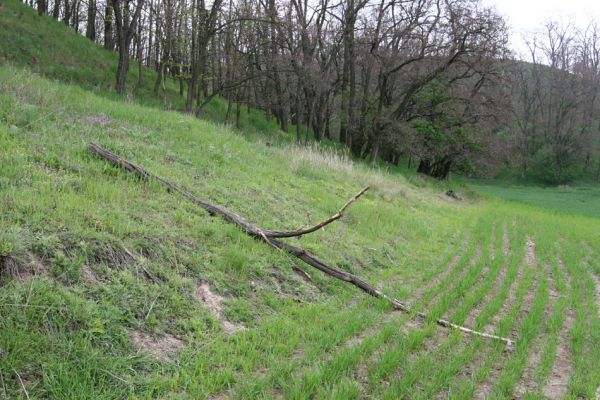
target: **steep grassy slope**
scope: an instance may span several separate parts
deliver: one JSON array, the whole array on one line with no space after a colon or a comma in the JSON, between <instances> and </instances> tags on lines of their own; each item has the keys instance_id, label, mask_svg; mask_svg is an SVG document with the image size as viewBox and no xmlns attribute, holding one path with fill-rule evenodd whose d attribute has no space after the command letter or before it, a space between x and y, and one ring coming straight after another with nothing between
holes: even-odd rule
<instances>
[{"instance_id":1,"label":"steep grassy slope","mask_svg":"<svg viewBox=\"0 0 600 400\"><path fill-rule=\"evenodd\" d=\"M533 207L487 199L455 201L444 196L441 188L419 178L387 175L333 154L307 148L270 146L259 140L249 140L225 128L175 112L161 111L151 98L143 105L110 94L111 75L91 69L77 85L56 82L16 66L0 66L0 398L288 398L297 399L320 398L593 398L600 383L600 233L598 219L550 213ZM333 214L347 198L369 183L373 189L350 208L342 220L302 239L289 239L332 264L377 284L386 293L439 317L518 340L512 353L497 344L440 329L432 322L389 311L389 307L276 251L152 182L143 182L91 155L86 147L93 141L188 189L199 197L225 206L265 228L282 229L308 225ZM0 3L2 49L23 47L24 54L34 54L27 43L36 42L34 25L57 26L13 1ZM115 57L60 27L59 40L92 47L89 57ZM52 57L46 67L33 66L33 70L55 79L74 82ZM3 54L18 66L31 57L16 52ZM107 85L91 91L85 76L95 76ZM70 45L55 44L56 49L73 55Z\"/></svg>"},{"instance_id":2,"label":"steep grassy slope","mask_svg":"<svg viewBox=\"0 0 600 400\"><path fill-rule=\"evenodd\" d=\"M16 0L3 0L0 4L0 60L16 65L26 67L49 78L78 85L108 98L115 99L120 98L114 91L114 83L117 66L117 53L106 50L48 16L40 16L30 7ZM127 80L127 100L154 107L180 110L184 109L184 99L179 96L179 84L167 79L165 93L161 90L158 97L152 92L157 73L143 66L140 85L137 62L132 61ZM266 119L264 113L257 110L244 108L240 120L241 130L247 135L269 136L271 141L291 141L294 137L282 134L275 121ZM217 97L206 106L205 119L220 123L224 123L227 104L224 99Z\"/></svg>"}]
</instances>

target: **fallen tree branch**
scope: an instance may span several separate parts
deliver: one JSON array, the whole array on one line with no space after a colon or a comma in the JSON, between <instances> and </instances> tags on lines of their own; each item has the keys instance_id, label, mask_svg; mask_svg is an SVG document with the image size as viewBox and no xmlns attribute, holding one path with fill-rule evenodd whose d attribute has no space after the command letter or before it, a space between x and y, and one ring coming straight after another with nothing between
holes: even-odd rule
<instances>
[{"instance_id":1,"label":"fallen tree branch","mask_svg":"<svg viewBox=\"0 0 600 400\"><path fill-rule=\"evenodd\" d=\"M199 199L192 194L138 166L92 143L89 150L115 165L121 167L137 175L143 179L152 179L171 190L179 193L204 209L212 215L218 215L242 228L246 233L255 238L263 241L272 247L281 250L298 258L307 264L334 278L350 283L373 297L382 299L388 302L394 309L413 314L425 320L429 319L427 314L415 310L396 299L389 297L373 286L354 275L327 265L308 252L301 248L279 241L274 237L288 237L300 235L278 236L276 234L284 234L294 232L304 234L313 232L341 217L346 208L367 191L368 187L364 189L352 198L332 217L312 227L297 231L286 232L266 231L249 222L244 218L224 208ZM456 329L469 334L485 338L501 341L510 346L515 342L511 339L473 330L443 319L435 319L436 324L444 327ZM276 235L269 236L269 232Z\"/></svg>"},{"instance_id":2,"label":"fallen tree branch","mask_svg":"<svg viewBox=\"0 0 600 400\"><path fill-rule=\"evenodd\" d=\"M347 208L367 191L370 190L368 186L363 189L344 204L336 214L314 226L294 231L279 231L263 230L252 224L242 217L222 207L208 203L196 197L192 194L138 166L97 145L92 143L89 149L94 153L104 158L114 165L119 166L133 173L146 180L152 179L171 190L179 193L185 197L201 206L212 215L219 215L231 222L236 224L241 227L248 233L255 237L264 236L272 238L297 237L314 232L333 222L342 217Z\"/></svg>"},{"instance_id":3,"label":"fallen tree branch","mask_svg":"<svg viewBox=\"0 0 600 400\"><path fill-rule=\"evenodd\" d=\"M338 212L329 218L311 227L301 229L293 231L264 231L265 235L270 238L277 238L296 237L311 233L316 231L337 220L341 218L347 208L367 191L371 187L367 186L351 198L340 208Z\"/></svg>"}]
</instances>

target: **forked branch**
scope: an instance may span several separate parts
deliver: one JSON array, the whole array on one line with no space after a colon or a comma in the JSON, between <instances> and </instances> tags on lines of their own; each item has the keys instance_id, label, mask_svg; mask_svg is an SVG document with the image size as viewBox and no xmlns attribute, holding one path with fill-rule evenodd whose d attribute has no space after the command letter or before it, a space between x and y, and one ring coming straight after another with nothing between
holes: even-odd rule
<instances>
[{"instance_id":1,"label":"forked branch","mask_svg":"<svg viewBox=\"0 0 600 400\"><path fill-rule=\"evenodd\" d=\"M334 215L328 219L312 227L288 232L283 232L263 230L240 216L224 208L199 199L194 195L136 165L95 144L90 144L90 150L114 165L121 167L137 175L143 179L152 179L171 190L177 192L198 205L213 215L218 215L242 228L246 233L266 243L272 247L281 250L298 258L309 265L336 279L350 283L370 295L387 301L394 309L413 314L425 320L428 318L426 314L415 310L396 299L389 297L373 286L354 275L327 265L308 252L301 248L283 242L275 238L299 236L313 232L342 217L345 210L355 201L367 191L368 186L353 197ZM511 339L473 330L469 328L455 324L443 319L437 319L436 323L443 327L456 329L469 334L495 340L501 341L510 346L514 343Z\"/></svg>"},{"instance_id":2,"label":"forked branch","mask_svg":"<svg viewBox=\"0 0 600 400\"><path fill-rule=\"evenodd\" d=\"M338 212L329 218L313 226L293 231L264 231L265 235L270 238L276 238L297 237L314 232L339 219L342 217L346 209L367 191L371 188L367 186L351 198L340 208Z\"/></svg>"}]
</instances>

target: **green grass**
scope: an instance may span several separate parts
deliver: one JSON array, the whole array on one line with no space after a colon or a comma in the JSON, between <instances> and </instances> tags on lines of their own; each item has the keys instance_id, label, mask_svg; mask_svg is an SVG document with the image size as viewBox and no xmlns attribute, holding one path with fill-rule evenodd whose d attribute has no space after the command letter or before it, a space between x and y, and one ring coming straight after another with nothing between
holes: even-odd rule
<instances>
[{"instance_id":1,"label":"green grass","mask_svg":"<svg viewBox=\"0 0 600 400\"><path fill-rule=\"evenodd\" d=\"M40 16L30 7L16 0L7 0L0 3L0 61L23 67L52 79L77 85L109 99L118 99L122 98L114 90L118 56L116 52L108 51L48 16ZM183 111L185 107L185 98L179 95L179 82L167 77L164 91L160 90L157 97L153 91L157 73L153 70L142 65L140 81L138 64L135 60L131 60L127 81L126 101L157 108ZM240 132L256 140L266 140L273 144L282 143L292 143L295 139L295 126L291 126L289 135L280 131L275 120L269 117L262 111L244 106L241 113L240 124ZM203 118L221 124L225 122L227 100L217 96L206 106Z\"/></svg>"},{"instance_id":2,"label":"green grass","mask_svg":"<svg viewBox=\"0 0 600 400\"><path fill-rule=\"evenodd\" d=\"M593 398L600 384L600 300L600 228L593 212L549 207L555 199L551 189L524 188L521 201L506 201L487 195L456 202L443 195L446 186L412 175L370 168L339 153L314 147L270 146L252 134L242 135L223 126L168 110L142 94L126 99L111 94L109 75L90 66L79 83L76 71L61 71L56 59L45 59L54 74L20 66L18 53L4 54L15 62L0 67L0 398L205 398L216 395L231 398L457 398L541 398L560 354L568 353L572 362L563 365L565 398ZM369 183L373 188L347 211L343 219L302 239L290 239L330 263L378 285L386 293L432 314L426 322L391 310L388 306L265 245L157 184L142 181L92 155L86 148L91 141L102 145L203 198L226 207L267 229L297 228L331 216L347 198ZM440 328L432 321L438 316L517 340L511 353L503 345ZM10 28L29 29L38 20L25 6L2 2L0 34L13 39ZM202 283L223 297L222 317L247 329L227 336L221 320L194 293ZM79 40L91 57L114 57L57 26L56 36L68 44L55 50L70 52L72 43ZM182 346L157 352L133 342L137 334L159 343ZM534 240L537 268L527 264L526 238ZM24 46L27 55L31 32L1 48ZM94 89L85 83L92 74L107 86ZM310 282L292 269L295 264L310 274ZM509 193L515 189L489 186L488 190ZM529 375L525 393L516 393ZM578 189L561 189L579 197ZM567 312L573 324L565 326Z\"/></svg>"},{"instance_id":3,"label":"green grass","mask_svg":"<svg viewBox=\"0 0 600 400\"><path fill-rule=\"evenodd\" d=\"M542 207L562 213L576 214L594 217L600 217L600 186L582 185L572 187L568 186L556 187L542 187L531 185L524 186L522 185L508 184L497 181L487 182L483 180L467 182L469 187L478 192L488 194L506 200L524 203Z\"/></svg>"}]
</instances>

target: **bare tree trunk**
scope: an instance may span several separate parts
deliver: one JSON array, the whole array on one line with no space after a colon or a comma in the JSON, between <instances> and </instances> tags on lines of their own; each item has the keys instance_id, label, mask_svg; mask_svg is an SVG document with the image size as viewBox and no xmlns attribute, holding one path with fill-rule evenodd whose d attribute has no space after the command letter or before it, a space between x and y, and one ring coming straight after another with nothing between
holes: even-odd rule
<instances>
[{"instance_id":1,"label":"bare tree trunk","mask_svg":"<svg viewBox=\"0 0 600 400\"><path fill-rule=\"evenodd\" d=\"M115 16L115 24L117 28L117 33L119 48L119 58L116 79L116 92L122 95L125 91L125 86L127 73L129 69L129 50L132 39L135 34L137 25L139 21L143 4L143 0L138 0L134 13L130 16L129 4L126 0L122 3L123 0L111 0Z\"/></svg>"},{"instance_id":2,"label":"bare tree trunk","mask_svg":"<svg viewBox=\"0 0 600 400\"><path fill-rule=\"evenodd\" d=\"M87 38L93 41L97 40L96 39L96 21L97 7L96 0L89 0L87 12L86 35Z\"/></svg>"},{"instance_id":3,"label":"bare tree trunk","mask_svg":"<svg viewBox=\"0 0 600 400\"><path fill-rule=\"evenodd\" d=\"M104 48L108 50L114 50L113 24L113 6L111 0L107 0L105 9L104 26Z\"/></svg>"},{"instance_id":4,"label":"bare tree trunk","mask_svg":"<svg viewBox=\"0 0 600 400\"><path fill-rule=\"evenodd\" d=\"M52 17L56 20L58 20L59 19L60 11L61 0L54 0L53 10L52 13Z\"/></svg>"},{"instance_id":5,"label":"bare tree trunk","mask_svg":"<svg viewBox=\"0 0 600 400\"><path fill-rule=\"evenodd\" d=\"M236 102L236 128L239 129L241 128L240 118L241 116L241 102L239 98L238 99Z\"/></svg>"},{"instance_id":6,"label":"bare tree trunk","mask_svg":"<svg viewBox=\"0 0 600 400\"><path fill-rule=\"evenodd\" d=\"M70 2L68 0L64 0L64 4L63 23L68 26L70 25L70 24L72 9L72 5L68 3ZM74 1L76 0L71 0Z\"/></svg>"},{"instance_id":7,"label":"bare tree trunk","mask_svg":"<svg viewBox=\"0 0 600 400\"><path fill-rule=\"evenodd\" d=\"M43 15L47 13L48 4L46 0L37 0L37 10L39 15Z\"/></svg>"},{"instance_id":8,"label":"bare tree trunk","mask_svg":"<svg viewBox=\"0 0 600 400\"><path fill-rule=\"evenodd\" d=\"M301 89L299 82L297 86L296 101L296 140L298 144L301 143L301 125L302 119L301 117L303 113Z\"/></svg>"},{"instance_id":9,"label":"bare tree trunk","mask_svg":"<svg viewBox=\"0 0 600 400\"><path fill-rule=\"evenodd\" d=\"M123 41L120 41L119 46L119 58L116 79L116 89L117 93L123 94L125 92L126 76L129 69L129 53L127 44Z\"/></svg>"},{"instance_id":10,"label":"bare tree trunk","mask_svg":"<svg viewBox=\"0 0 600 400\"><path fill-rule=\"evenodd\" d=\"M80 1L78 0L74 0L72 4L72 23L71 25L78 34L79 32L79 25L80 5Z\"/></svg>"},{"instance_id":11,"label":"bare tree trunk","mask_svg":"<svg viewBox=\"0 0 600 400\"><path fill-rule=\"evenodd\" d=\"M137 88L141 88L143 84L142 66L143 58L142 30L142 26L143 22L142 21L136 26L138 26L136 34L136 56L138 64L138 75Z\"/></svg>"}]
</instances>

